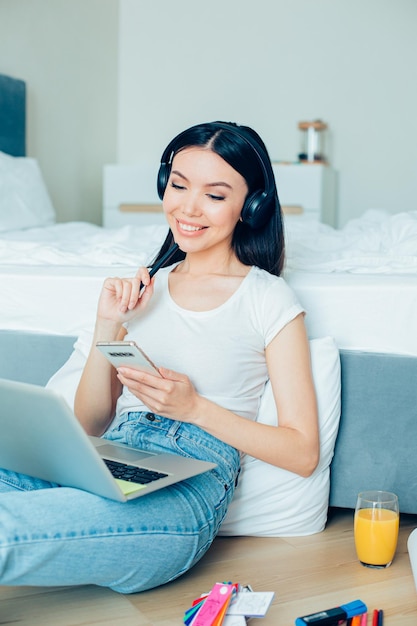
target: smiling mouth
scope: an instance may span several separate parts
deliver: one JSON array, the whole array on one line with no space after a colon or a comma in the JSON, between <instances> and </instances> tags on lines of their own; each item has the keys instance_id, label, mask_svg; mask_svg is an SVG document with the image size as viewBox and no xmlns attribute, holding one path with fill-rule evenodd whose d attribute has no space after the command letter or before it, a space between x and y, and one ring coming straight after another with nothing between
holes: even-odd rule
<instances>
[{"instance_id":1,"label":"smiling mouth","mask_svg":"<svg viewBox=\"0 0 417 626\"><path fill-rule=\"evenodd\" d=\"M204 226L199 226L188 224L186 224L177 220L177 224L180 229L189 232L195 232L200 231L208 227Z\"/></svg>"}]
</instances>

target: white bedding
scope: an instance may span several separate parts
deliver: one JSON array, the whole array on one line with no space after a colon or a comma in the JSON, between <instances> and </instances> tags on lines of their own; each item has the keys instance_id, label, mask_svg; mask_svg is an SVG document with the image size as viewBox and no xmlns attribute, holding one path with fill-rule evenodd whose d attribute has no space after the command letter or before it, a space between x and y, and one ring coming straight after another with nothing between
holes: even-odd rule
<instances>
[{"instance_id":1,"label":"white bedding","mask_svg":"<svg viewBox=\"0 0 417 626\"><path fill-rule=\"evenodd\" d=\"M0 327L4 329L30 330L55 334L76 335L93 325L98 297L105 277L114 275L133 276L138 266L148 264L157 252L167 232L166 226L126 227L118 229L106 229L87 223L57 224L43 228L9 232L0 238L0 304L1 318Z\"/></svg>"},{"instance_id":2,"label":"white bedding","mask_svg":"<svg viewBox=\"0 0 417 626\"><path fill-rule=\"evenodd\" d=\"M303 220L291 219L287 221L287 267L292 270L300 270L318 272L341 272L375 274L417 274L417 211L399 213L391 216L381 211L369 210L362 217L352 220L342 229L338 230L318 222L310 221L308 225Z\"/></svg>"},{"instance_id":3,"label":"white bedding","mask_svg":"<svg viewBox=\"0 0 417 626\"><path fill-rule=\"evenodd\" d=\"M332 335L340 348L417 355L417 211L390 216L382 212L370 211L340 230L294 217L286 221L287 253L286 278L295 290L307 311L306 320L310 338ZM166 226L125 227L117 229L106 229L90 224L77 222L2 233L0 239L0 328L26 330L76 335L93 324L97 299L104 279L107 275L133 275L138 265L149 263L166 234Z\"/></svg>"},{"instance_id":4,"label":"white bedding","mask_svg":"<svg viewBox=\"0 0 417 626\"><path fill-rule=\"evenodd\" d=\"M34 266L48 268L52 266L85 268L136 267L148 262L157 251L167 232L167 226L151 226L141 227L127 226L115 229L106 229L87 222L69 222L71 223L55 224L41 228L9 231L0 235L0 270L4 267L23 267Z\"/></svg>"}]
</instances>

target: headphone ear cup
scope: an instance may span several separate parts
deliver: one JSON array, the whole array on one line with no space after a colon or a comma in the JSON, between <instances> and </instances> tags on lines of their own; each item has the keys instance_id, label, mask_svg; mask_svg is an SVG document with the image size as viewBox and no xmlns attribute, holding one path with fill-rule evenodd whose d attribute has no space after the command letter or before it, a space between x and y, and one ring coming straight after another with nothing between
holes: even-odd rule
<instances>
[{"instance_id":1,"label":"headphone ear cup","mask_svg":"<svg viewBox=\"0 0 417 626\"><path fill-rule=\"evenodd\" d=\"M162 162L159 169L157 179L157 190L160 200L162 200L165 192L166 187L168 183L170 172L171 166L166 163Z\"/></svg>"},{"instance_id":2,"label":"headphone ear cup","mask_svg":"<svg viewBox=\"0 0 417 626\"><path fill-rule=\"evenodd\" d=\"M243 222L252 228L255 229L261 228L266 223L270 216L270 205L266 192L256 191L246 198L244 205L241 212L241 218Z\"/></svg>"}]
</instances>

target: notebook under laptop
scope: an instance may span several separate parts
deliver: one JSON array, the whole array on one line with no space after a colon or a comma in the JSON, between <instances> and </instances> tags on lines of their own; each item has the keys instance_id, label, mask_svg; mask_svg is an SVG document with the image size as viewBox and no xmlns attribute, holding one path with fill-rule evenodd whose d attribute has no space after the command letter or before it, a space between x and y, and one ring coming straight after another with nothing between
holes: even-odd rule
<instances>
[{"instance_id":1,"label":"notebook under laptop","mask_svg":"<svg viewBox=\"0 0 417 626\"><path fill-rule=\"evenodd\" d=\"M128 446L87 435L64 399L54 391L30 384L0 379L0 467L44 479L62 485L81 489L122 502L146 495L154 491L214 468L215 464L170 454L151 454ZM131 466L146 468L162 475L146 484L115 479L106 465L111 460Z\"/></svg>"}]
</instances>

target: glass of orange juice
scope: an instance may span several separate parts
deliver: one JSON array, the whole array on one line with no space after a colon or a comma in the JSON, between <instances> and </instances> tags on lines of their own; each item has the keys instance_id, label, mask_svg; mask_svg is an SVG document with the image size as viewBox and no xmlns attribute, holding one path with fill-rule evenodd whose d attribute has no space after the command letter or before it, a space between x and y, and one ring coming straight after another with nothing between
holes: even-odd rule
<instances>
[{"instance_id":1,"label":"glass of orange juice","mask_svg":"<svg viewBox=\"0 0 417 626\"><path fill-rule=\"evenodd\" d=\"M358 494L354 520L354 537L357 556L362 565L374 568L385 568L391 565L397 546L399 523L399 512L398 497L393 493L382 491L366 491Z\"/></svg>"}]
</instances>

